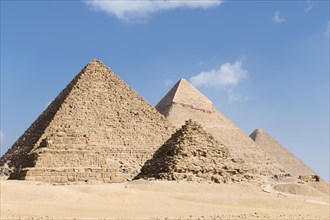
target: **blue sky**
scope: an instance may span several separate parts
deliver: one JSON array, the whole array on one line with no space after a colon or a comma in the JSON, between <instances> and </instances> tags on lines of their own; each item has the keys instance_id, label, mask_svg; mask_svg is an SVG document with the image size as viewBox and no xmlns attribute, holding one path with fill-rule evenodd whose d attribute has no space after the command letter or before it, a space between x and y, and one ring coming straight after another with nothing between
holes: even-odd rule
<instances>
[{"instance_id":1,"label":"blue sky","mask_svg":"<svg viewBox=\"0 0 330 220\"><path fill-rule=\"evenodd\" d=\"M188 79L212 101L214 105L246 133L250 134L255 128L263 128L324 178L329 179L329 1L172 1L142 2L138 4L128 1L80 1L1 1L1 155L5 152L77 73L93 58L100 59L150 103L154 106L180 77Z\"/></svg>"}]
</instances>

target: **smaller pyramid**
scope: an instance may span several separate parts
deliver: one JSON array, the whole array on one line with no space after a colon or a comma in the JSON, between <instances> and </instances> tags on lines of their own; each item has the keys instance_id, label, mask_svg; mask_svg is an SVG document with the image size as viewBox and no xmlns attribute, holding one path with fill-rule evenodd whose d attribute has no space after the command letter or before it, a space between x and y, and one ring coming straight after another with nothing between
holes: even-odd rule
<instances>
[{"instance_id":1,"label":"smaller pyramid","mask_svg":"<svg viewBox=\"0 0 330 220\"><path fill-rule=\"evenodd\" d=\"M216 140L201 127L198 123L191 120L188 120L177 132L173 134L171 138L157 150L152 159L147 161L142 168L140 173L136 178L150 179L179 180L184 180L200 182L213 182L217 183L238 182L250 180L255 177L248 173L249 169L241 158L231 158L227 148Z\"/></svg>"},{"instance_id":2,"label":"smaller pyramid","mask_svg":"<svg viewBox=\"0 0 330 220\"><path fill-rule=\"evenodd\" d=\"M313 171L306 165L289 151L266 132L262 129L256 129L249 135L258 145L262 147L269 157L278 162L285 170L288 173L295 177L304 178L315 177L316 173Z\"/></svg>"}]
</instances>

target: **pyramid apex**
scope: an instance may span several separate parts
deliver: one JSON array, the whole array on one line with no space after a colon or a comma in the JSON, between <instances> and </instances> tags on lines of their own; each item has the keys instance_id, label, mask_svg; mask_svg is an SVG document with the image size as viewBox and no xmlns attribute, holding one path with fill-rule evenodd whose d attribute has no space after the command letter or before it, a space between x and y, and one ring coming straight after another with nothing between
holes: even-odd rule
<instances>
[{"instance_id":1,"label":"pyramid apex","mask_svg":"<svg viewBox=\"0 0 330 220\"><path fill-rule=\"evenodd\" d=\"M87 65L83 68L83 72L85 72L89 70L92 70L92 72L98 71L96 72L102 72L106 69L110 71L111 73L112 71L112 70L104 64L101 60L97 59L92 59L91 61L87 63Z\"/></svg>"},{"instance_id":2,"label":"pyramid apex","mask_svg":"<svg viewBox=\"0 0 330 220\"><path fill-rule=\"evenodd\" d=\"M91 60L88 64L89 65L102 64L104 65L102 61L98 59L95 58Z\"/></svg>"},{"instance_id":3,"label":"pyramid apex","mask_svg":"<svg viewBox=\"0 0 330 220\"><path fill-rule=\"evenodd\" d=\"M193 108L206 111L214 111L214 108L212 103L209 99L193 86L190 82L183 78L181 78L163 98L156 106L157 110L161 112L161 113L165 113L170 106L174 103L192 107Z\"/></svg>"},{"instance_id":4,"label":"pyramid apex","mask_svg":"<svg viewBox=\"0 0 330 220\"><path fill-rule=\"evenodd\" d=\"M268 134L263 130L265 129L259 128L256 129L248 136L255 141L256 141L257 136L265 134Z\"/></svg>"},{"instance_id":5,"label":"pyramid apex","mask_svg":"<svg viewBox=\"0 0 330 220\"><path fill-rule=\"evenodd\" d=\"M181 84L186 84L193 87L193 85L191 85L191 83L189 81L184 78L180 78L178 82L176 83Z\"/></svg>"},{"instance_id":6,"label":"pyramid apex","mask_svg":"<svg viewBox=\"0 0 330 220\"><path fill-rule=\"evenodd\" d=\"M102 61L94 58L95 59L93 59L85 66L88 67L94 67L101 66L105 66Z\"/></svg>"},{"instance_id":7,"label":"pyramid apex","mask_svg":"<svg viewBox=\"0 0 330 220\"><path fill-rule=\"evenodd\" d=\"M256 128L254 132L259 133L265 133L265 130L261 128L257 128L257 130Z\"/></svg>"},{"instance_id":8,"label":"pyramid apex","mask_svg":"<svg viewBox=\"0 0 330 220\"><path fill-rule=\"evenodd\" d=\"M189 82L184 78L179 78L181 79L177 82Z\"/></svg>"}]
</instances>

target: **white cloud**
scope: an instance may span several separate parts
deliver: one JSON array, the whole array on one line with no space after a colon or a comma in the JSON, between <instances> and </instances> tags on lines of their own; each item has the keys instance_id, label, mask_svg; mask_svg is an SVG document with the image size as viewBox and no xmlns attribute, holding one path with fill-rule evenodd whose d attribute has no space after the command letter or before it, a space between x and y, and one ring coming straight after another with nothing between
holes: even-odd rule
<instances>
[{"instance_id":1,"label":"white cloud","mask_svg":"<svg viewBox=\"0 0 330 220\"><path fill-rule=\"evenodd\" d=\"M325 36L329 37L330 31L330 20L329 20L326 27L325 31L324 35L325 33Z\"/></svg>"},{"instance_id":2,"label":"white cloud","mask_svg":"<svg viewBox=\"0 0 330 220\"><path fill-rule=\"evenodd\" d=\"M228 99L229 102L238 102L247 101L248 99L249 98L245 97L244 98L240 96L242 95L238 94L229 94Z\"/></svg>"},{"instance_id":3,"label":"white cloud","mask_svg":"<svg viewBox=\"0 0 330 220\"><path fill-rule=\"evenodd\" d=\"M224 0L194 0L196 1L188 0L137 0L117 1L95 0L84 0L90 9L104 11L109 14L115 16L120 20L128 22L137 21L145 19L150 15L159 11L171 10L179 8L199 8L206 9L212 7L216 7L220 5Z\"/></svg>"},{"instance_id":4,"label":"white cloud","mask_svg":"<svg viewBox=\"0 0 330 220\"><path fill-rule=\"evenodd\" d=\"M286 21L285 18L281 17L280 13L278 10L274 12L272 20L274 23L278 23L278 24L282 23Z\"/></svg>"},{"instance_id":5,"label":"white cloud","mask_svg":"<svg viewBox=\"0 0 330 220\"><path fill-rule=\"evenodd\" d=\"M1 129L0 132L0 143L2 143L4 139L5 135L3 131Z\"/></svg>"},{"instance_id":6,"label":"white cloud","mask_svg":"<svg viewBox=\"0 0 330 220\"><path fill-rule=\"evenodd\" d=\"M195 86L236 86L239 82L248 77L248 72L247 70L242 68L242 60L238 60L232 64L230 63L226 63L222 65L221 65L219 69L214 69L206 72L202 72L190 78L190 82Z\"/></svg>"},{"instance_id":7,"label":"white cloud","mask_svg":"<svg viewBox=\"0 0 330 220\"><path fill-rule=\"evenodd\" d=\"M313 6L313 4L311 0L307 0L305 10L305 12L310 12L308 11L312 10Z\"/></svg>"}]
</instances>

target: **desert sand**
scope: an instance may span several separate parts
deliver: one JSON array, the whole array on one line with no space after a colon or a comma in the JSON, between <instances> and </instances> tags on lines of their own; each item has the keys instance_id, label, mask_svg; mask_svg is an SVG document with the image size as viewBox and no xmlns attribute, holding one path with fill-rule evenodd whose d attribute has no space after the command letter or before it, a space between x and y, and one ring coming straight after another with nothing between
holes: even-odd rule
<instances>
[{"instance_id":1,"label":"desert sand","mask_svg":"<svg viewBox=\"0 0 330 220\"><path fill-rule=\"evenodd\" d=\"M1 219L329 219L329 196L315 189L305 184L289 183L288 188L282 183L280 188L278 184L262 183L242 183L224 184L166 181L155 181L137 180L125 183L114 183L110 184L102 183L66 185L56 185L48 183L28 181L5 180L1 182ZM292 193L277 192L274 188L284 189ZM295 190L298 184L300 190Z\"/></svg>"}]
</instances>

